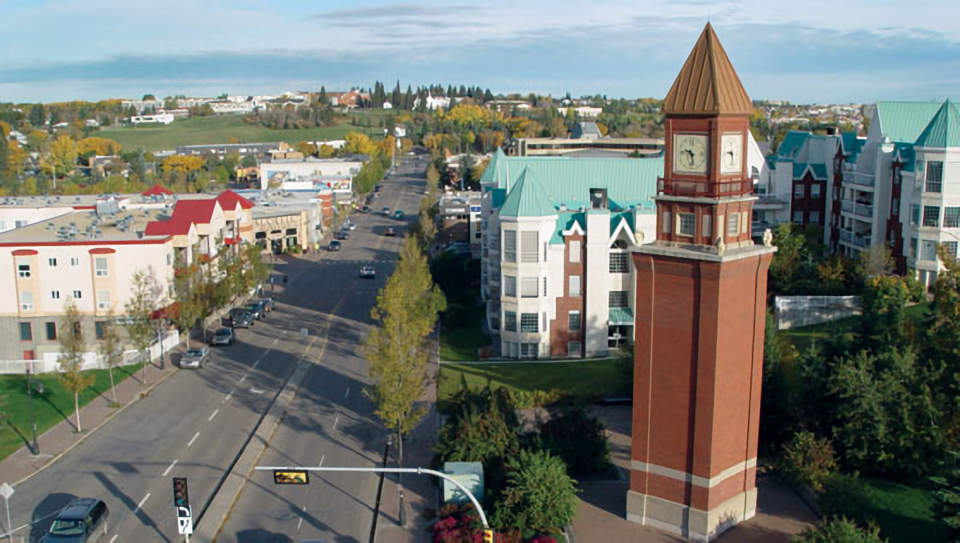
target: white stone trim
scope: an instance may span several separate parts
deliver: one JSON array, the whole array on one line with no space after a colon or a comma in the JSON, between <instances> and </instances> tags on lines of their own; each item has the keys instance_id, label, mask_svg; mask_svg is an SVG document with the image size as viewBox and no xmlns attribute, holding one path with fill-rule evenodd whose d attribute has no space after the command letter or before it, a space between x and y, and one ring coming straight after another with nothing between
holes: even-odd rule
<instances>
[{"instance_id":1,"label":"white stone trim","mask_svg":"<svg viewBox=\"0 0 960 543\"><path fill-rule=\"evenodd\" d=\"M650 464L635 460L631 460L631 470L646 472L692 484L704 488L712 488L733 476L757 466L757 458L752 458L724 470L714 477L708 478L698 476L685 472L653 464Z\"/></svg>"},{"instance_id":2,"label":"white stone trim","mask_svg":"<svg viewBox=\"0 0 960 543\"><path fill-rule=\"evenodd\" d=\"M574 221L573 227L568 230L561 231L564 237L569 236L573 234L578 234L582 236L586 234L578 222Z\"/></svg>"},{"instance_id":3,"label":"white stone trim","mask_svg":"<svg viewBox=\"0 0 960 543\"><path fill-rule=\"evenodd\" d=\"M618 224L610 238L609 243L613 243L617 238L621 231L625 230L627 233L629 239L633 245L638 245L635 237L632 231L628 228L628 224L626 218L621 218L620 224Z\"/></svg>"}]
</instances>

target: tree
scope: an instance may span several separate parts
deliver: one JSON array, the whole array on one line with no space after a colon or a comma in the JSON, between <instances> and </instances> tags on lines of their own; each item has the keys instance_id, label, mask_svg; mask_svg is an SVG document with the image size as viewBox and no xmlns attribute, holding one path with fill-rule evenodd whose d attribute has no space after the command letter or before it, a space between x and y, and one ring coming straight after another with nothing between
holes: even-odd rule
<instances>
[{"instance_id":1,"label":"tree","mask_svg":"<svg viewBox=\"0 0 960 543\"><path fill-rule=\"evenodd\" d=\"M805 531L794 538L792 543L884 543L886 539L880 537L879 528L872 525L867 528L862 528L853 521L843 517L832 517L819 522L816 526Z\"/></svg>"},{"instance_id":2,"label":"tree","mask_svg":"<svg viewBox=\"0 0 960 543\"><path fill-rule=\"evenodd\" d=\"M10 165L10 147L7 138L0 129L0 185L5 185L4 180L9 173Z\"/></svg>"},{"instance_id":3,"label":"tree","mask_svg":"<svg viewBox=\"0 0 960 543\"><path fill-rule=\"evenodd\" d=\"M777 463L780 470L787 479L798 485L805 485L818 492L822 492L826 479L838 469L833 446L828 438L819 438L810 431L801 431L794 434L790 442L784 445L781 460Z\"/></svg>"},{"instance_id":4,"label":"tree","mask_svg":"<svg viewBox=\"0 0 960 543\"><path fill-rule=\"evenodd\" d=\"M60 136L51 144L45 160L45 165L47 170L62 175L69 175L74 171L77 161L78 154L76 142L70 136Z\"/></svg>"},{"instance_id":5,"label":"tree","mask_svg":"<svg viewBox=\"0 0 960 543\"><path fill-rule=\"evenodd\" d=\"M435 190L439 187L440 175L434 163L431 162L428 167L426 173L426 178L427 182L428 190Z\"/></svg>"},{"instance_id":6,"label":"tree","mask_svg":"<svg viewBox=\"0 0 960 543\"><path fill-rule=\"evenodd\" d=\"M31 107L28 117L29 123L35 128L43 127L46 123L46 116L43 104L37 103Z\"/></svg>"},{"instance_id":7,"label":"tree","mask_svg":"<svg viewBox=\"0 0 960 543\"><path fill-rule=\"evenodd\" d=\"M860 253L860 271L865 279L871 279L877 277L885 277L893 274L894 266L894 261L889 246L885 243L880 243L869 247Z\"/></svg>"},{"instance_id":8,"label":"tree","mask_svg":"<svg viewBox=\"0 0 960 543\"><path fill-rule=\"evenodd\" d=\"M58 337L61 352L58 361L60 371L58 379L67 391L73 394L74 398L77 432L82 432L79 404L79 394L92 384L94 379L92 375L83 373L81 369L85 352L82 334L82 323L80 314L74 301L70 297L65 305L65 314L61 321Z\"/></svg>"},{"instance_id":9,"label":"tree","mask_svg":"<svg viewBox=\"0 0 960 543\"><path fill-rule=\"evenodd\" d=\"M122 148L119 143L111 139L95 137L81 139L77 144L77 152L80 156L84 156L89 153L100 156L112 155L116 155L120 153Z\"/></svg>"},{"instance_id":10,"label":"tree","mask_svg":"<svg viewBox=\"0 0 960 543\"><path fill-rule=\"evenodd\" d=\"M492 520L495 525L502 527L515 527L540 533L555 533L572 521L576 515L577 503L575 481L568 476L565 465L561 459L545 451L521 450L520 454L507 459L508 470L505 487L496 503Z\"/></svg>"},{"instance_id":11,"label":"tree","mask_svg":"<svg viewBox=\"0 0 960 543\"><path fill-rule=\"evenodd\" d=\"M203 275L198 266L180 263L174 270L174 300L178 306L174 320L178 326L186 332L186 344L188 350L191 346L190 342L193 329L204 316L205 311L202 293L203 287Z\"/></svg>"},{"instance_id":12,"label":"tree","mask_svg":"<svg viewBox=\"0 0 960 543\"><path fill-rule=\"evenodd\" d=\"M112 401L115 406L119 406L116 394L116 390L113 369L117 366L121 364L123 360L123 343L120 336L113 310L111 309L106 319L100 322L101 330L101 339L98 347L99 353L104 361L107 363L111 386Z\"/></svg>"},{"instance_id":13,"label":"tree","mask_svg":"<svg viewBox=\"0 0 960 543\"><path fill-rule=\"evenodd\" d=\"M960 452L951 451L947 470L943 476L931 478L938 488L935 494L935 510L937 518L949 527L953 540L960 540L960 467L957 462L960 458Z\"/></svg>"},{"instance_id":14,"label":"tree","mask_svg":"<svg viewBox=\"0 0 960 543\"><path fill-rule=\"evenodd\" d=\"M603 425L598 419L589 416L582 405L571 408L567 408L540 425L539 433L544 449L561 458L567 466L567 472L576 477L584 477L604 473L610 466L609 447Z\"/></svg>"},{"instance_id":15,"label":"tree","mask_svg":"<svg viewBox=\"0 0 960 543\"><path fill-rule=\"evenodd\" d=\"M904 345L907 339L907 321L905 309L909 294L903 281L897 277L878 275L867 279L862 296L861 344L878 352Z\"/></svg>"},{"instance_id":16,"label":"tree","mask_svg":"<svg viewBox=\"0 0 960 543\"><path fill-rule=\"evenodd\" d=\"M343 151L347 153L352 153L368 155L372 158L377 151L377 147L366 134L355 132L351 132L346 135L345 140L346 142L343 147Z\"/></svg>"},{"instance_id":17,"label":"tree","mask_svg":"<svg viewBox=\"0 0 960 543\"><path fill-rule=\"evenodd\" d=\"M149 348L154 338L154 331L150 321L152 314L156 307L158 301L157 288L152 276L148 275L142 270L138 269L134 274L131 281L131 294L125 305L126 321L125 325L131 342L136 350L145 358L142 368L142 382L146 384L146 367L150 360Z\"/></svg>"}]
</instances>

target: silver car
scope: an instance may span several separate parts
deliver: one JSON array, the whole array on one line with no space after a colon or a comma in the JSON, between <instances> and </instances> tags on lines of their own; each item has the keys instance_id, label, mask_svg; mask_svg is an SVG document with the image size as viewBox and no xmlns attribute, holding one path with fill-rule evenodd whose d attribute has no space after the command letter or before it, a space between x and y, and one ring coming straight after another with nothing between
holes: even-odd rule
<instances>
[{"instance_id":1,"label":"silver car","mask_svg":"<svg viewBox=\"0 0 960 543\"><path fill-rule=\"evenodd\" d=\"M190 368L201 369L209 357L209 349L205 347L194 349L188 350L182 357L180 361L180 368Z\"/></svg>"}]
</instances>

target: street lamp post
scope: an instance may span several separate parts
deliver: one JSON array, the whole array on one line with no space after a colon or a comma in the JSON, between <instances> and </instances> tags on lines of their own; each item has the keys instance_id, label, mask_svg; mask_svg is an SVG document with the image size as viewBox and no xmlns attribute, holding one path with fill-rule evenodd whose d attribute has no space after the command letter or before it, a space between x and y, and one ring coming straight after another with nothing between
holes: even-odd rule
<instances>
[{"instance_id":1,"label":"street lamp post","mask_svg":"<svg viewBox=\"0 0 960 543\"><path fill-rule=\"evenodd\" d=\"M32 437L32 443L31 448L34 455L36 456L40 454L40 452L37 435L37 429L33 399L33 380L31 376L31 371L29 365L26 369L28 394L30 410ZM38 393L43 393L42 382L38 382L39 386Z\"/></svg>"}]
</instances>

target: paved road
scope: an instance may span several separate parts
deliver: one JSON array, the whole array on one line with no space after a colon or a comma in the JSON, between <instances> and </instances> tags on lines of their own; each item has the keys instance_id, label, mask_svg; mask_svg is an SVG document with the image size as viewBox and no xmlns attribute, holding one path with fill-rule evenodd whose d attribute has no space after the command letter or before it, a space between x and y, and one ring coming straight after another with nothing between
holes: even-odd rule
<instances>
[{"instance_id":1,"label":"paved road","mask_svg":"<svg viewBox=\"0 0 960 543\"><path fill-rule=\"evenodd\" d=\"M104 498L110 508L109 541L178 541L172 498L171 477L187 477L195 516L211 497L216 486L251 435L257 423L302 356L322 354L321 362L307 377L264 458L291 453L293 461L341 463L376 462L382 454L382 435L360 390L366 382L366 366L357 353L377 291L392 270L400 241L381 234L394 220L372 215L358 215L357 228L340 253L326 253L320 261L295 260L276 268L290 277L286 291L277 295L276 309L250 330L239 330L235 346L215 349L210 363L200 371L181 371L154 390L150 397L133 405L58 462L17 487L10 504L13 526L22 526L15 534L38 539L46 532L54 515L74 497L89 496ZM339 519L315 508L288 487L248 487L236 506L229 526L240 540L266 541L253 533L263 528L293 534L300 530L364 539L369 530L370 483L332 479L331 492L320 497L330 510L342 511ZM415 211L423 188L421 182L403 176L388 181L374 205ZM358 269L363 261L376 261L377 280L359 280ZM290 511L299 510L304 521L278 519L280 502ZM368 517L366 522L344 522L344 518ZM319 492L323 485L312 484L308 491ZM309 337L301 336L301 328L308 328Z\"/></svg>"}]
</instances>

